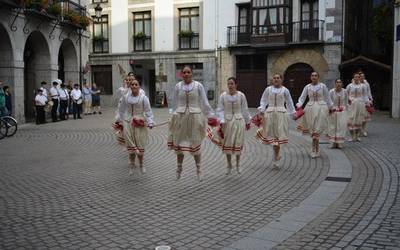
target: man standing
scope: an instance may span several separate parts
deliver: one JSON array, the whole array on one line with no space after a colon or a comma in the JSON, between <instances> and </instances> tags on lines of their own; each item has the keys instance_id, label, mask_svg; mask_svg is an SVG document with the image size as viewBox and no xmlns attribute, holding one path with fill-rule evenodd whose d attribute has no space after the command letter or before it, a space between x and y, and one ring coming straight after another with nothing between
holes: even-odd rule
<instances>
[{"instance_id":1,"label":"man standing","mask_svg":"<svg viewBox=\"0 0 400 250\"><path fill-rule=\"evenodd\" d=\"M6 106L5 94L3 90L3 86L2 88L3 83L4 82L0 81L0 117L8 115L8 112Z\"/></svg>"},{"instance_id":2,"label":"man standing","mask_svg":"<svg viewBox=\"0 0 400 250\"><path fill-rule=\"evenodd\" d=\"M82 119L80 115L82 111L82 93L80 89L78 84L74 84L74 87L72 91L71 92L71 96L73 103L73 118L76 119Z\"/></svg>"},{"instance_id":3,"label":"man standing","mask_svg":"<svg viewBox=\"0 0 400 250\"><path fill-rule=\"evenodd\" d=\"M43 92L43 94L47 99L48 97L48 92L46 87L47 83L44 81L42 81L41 84L41 88Z\"/></svg>"},{"instance_id":4,"label":"man standing","mask_svg":"<svg viewBox=\"0 0 400 250\"><path fill-rule=\"evenodd\" d=\"M35 98L36 114L36 124L39 124L46 123L45 117L45 113L44 108L48 100L47 99L43 94L43 89L41 88L37 89L38 93Z\"/></svg>"},{"instance_id":5,"label":"man standing","mask_svg":"<svg viewBox=\"0 0 400 250\"><path fill-rule=\"evenodd\" d=\"M61 80L57 79L53 81L53 87L51 87L49 93L50 91L50 96L53 103L52 109L51 110L51 114L52 120L53 122L57 122L57 113L59 102L59 92L57 88L57 86Z\"/></svg>"},{"instance_id":6,"label":"man standing","mask_svg":"<svg viewBox=\"0 0 400 250\"><path fill-rule=\"evenodd\" d=\"M10 88L9 86L5 86L4 85L3 90L5 94L5 102L6 108L8 112L8 115L12 116L12 101Z\"/></svg>"},{"instance_id":7,"label":"man standing","mask_svg":"<svg viewBox=\"0 0 400 250\"><path fill-rule=\"evenodd\" d=\"M61 88L59 92L60 98L60 119L62 120L66 120L67 118L67 110L68 106L69 98L68 92L64 83L62 83L61 86Z\"/></svg>"}]
</instances>

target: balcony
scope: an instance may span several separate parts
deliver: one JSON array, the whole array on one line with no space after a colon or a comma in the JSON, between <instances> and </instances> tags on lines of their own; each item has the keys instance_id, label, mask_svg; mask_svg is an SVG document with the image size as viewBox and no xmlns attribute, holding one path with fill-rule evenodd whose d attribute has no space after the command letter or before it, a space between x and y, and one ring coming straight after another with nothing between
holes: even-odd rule
<instances>
[{"instance_id":1,"label":"balcony","mask_svg":"<svg viewBox=\"0 0 400 250\"><path fill-rule=\"evenodd\" d=\"M312 20L310 21L294 22L290 24L285 24L262 26L252 26L248 25L236 26L229 26L227 30L227 39L228 47L244 46L257 47L284 47L293 44L298 44L321 43L324 41L324 20Z\"/></svg>"}]
</instances>

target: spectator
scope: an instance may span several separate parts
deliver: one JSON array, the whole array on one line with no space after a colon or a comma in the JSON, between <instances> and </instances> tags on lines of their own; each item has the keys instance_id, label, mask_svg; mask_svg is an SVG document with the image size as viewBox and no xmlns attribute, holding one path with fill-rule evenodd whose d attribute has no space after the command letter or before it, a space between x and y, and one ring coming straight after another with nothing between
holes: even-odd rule
<instances>
[{"instance_id":1,"label":"spectator","mask_svg":"<svg viewBox=\"0 0 400 250\"><path fill-rule=\"evenodd\" d=\"M73 112L73 103L71 98L69 98L68 106L68 110L67 114L72 114ZM71 81L69 81L67 86L67 90L69 97L71 96L71 92L73 88L72 89L72 85Z\"/></svg>"},{"instance_id":2,"label":"spectator","mask_svg":"<svg viewBox=\"0 0 400 250\"><path fill-rule=\"evenodd\" d=\"M98 112L100 114L102 114L100 106L100 91L95 83L93 83L92 86L92 100L93 112L94 110L93 114L96 114Z\"/></svg>"},{"instance_id":3,"label":"spectator","mask_svg":"<svg viewBox=\"0 0 400 250\"><path fill-rule=\"evenodd\" d=\"M4 82L0 81L0 117L2 117L8 115L8 112L6 106L6 99L5 94L2 87L3 83Z\"/></svg>"},{"instance_id":4,"label":"spectator","mask_svg":"<svg viewBox=\"0 0 400 250\"><path fill-rule=\"evenodd\" d=\"M41 88L43 92L43 94L47 99L48 97L48 91L46 87L47 83L48 82L42 81L41 84Z\"/></svg>"},{"instance_id":5,"label":"spectator","mask_svg":"<svg viewBox=\"0 0 400 250\"><path fill-rule=\"evenodd\" d=\"M8 113L8 115L12 116L12 101L10 87L8 86L4 86L3 88L5 95L5 102Z\"/></svg>"},{"instance_id":6,"label":"spectator","mask_svg":"<svg viewBox=\"0 0 400 250\"><path fill-rule=\"evenodd\" d=\"M53 101L53 105L51 111L52 122L57 122L57 114L59 103L59 92L57 86L58 85L62 83L61 80L57 79L56 78L53 82L53 87L51 87L49 92L50 94L51 100Z\"/></svg>"},{"instance_id":7,"label":"spectator","mask_svg":"<svg viewBox=\"0 0 400 250\"><path fill-rule=\"evenodd\" d=\"M82 111L82 93L80 89L78 84L74 84L74 88L71 92L71 97L73 104L73 118L76 119L82 119L80 115Z\"/></svg>"},{"instance_id":8,"label":"spectator","mask_svg":"<svg viewBox=\"0 0 400 250\"><path fill-rule=\"evenodd\" d=\"M61 120L65 120L68 119L68 115L67 111L69 99L70 99L69 96L68 92L64 83L61 84L61 89L59 90L60 96L60 118Z\"/></svg>"},{"instance_id":9,"label":"spectator","mask_svg":"<svg viewBox=\"0 0 400 250\"><path fill-rule=\"evenodd\" d=\"M92 109L91 111L92 105L92 90L89 88L87 83L85 83L83 88L82 90L84 101L84 113L85 115L92 114Z\"/></svg>"},{"instance_id":10,"label":"spectator","mask_svg":"<svg viewBox=\"0 0 400 250\"><path fill-rule=\"evenodd\" d=\"M46 96L43 95L43 89L41 88L40 87L37 91L38 93L35 98L36 114L36 124L41 124L46 123L45 112L44 108L48 101Z\"/></svg>"}]
</instances>

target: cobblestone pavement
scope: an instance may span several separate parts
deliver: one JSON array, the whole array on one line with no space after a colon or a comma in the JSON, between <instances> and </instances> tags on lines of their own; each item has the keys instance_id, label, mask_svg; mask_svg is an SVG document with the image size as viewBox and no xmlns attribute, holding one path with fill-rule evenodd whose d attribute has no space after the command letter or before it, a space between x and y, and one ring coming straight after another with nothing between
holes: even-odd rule
<instances>
[{"instance_id":1,"label":"cobblestone pavement","mask_svg":"<svg viewBox=\"0 0 400 250\"><path fill-rule=\"evenodd\" d=\"M175 155L166 149L167 126L155 128L151 132L145 158L148 173L129 176L125 149L116 144L110 125L113 112L107 112L102 116L88 116L83 120L73 120L40 126L24 125L14 137L0 141L0 249L33 249L58 248L69 249L154 249L156 245L167 244L176 249L220 249L262 227L298 205L318 188L329 172L329 159L323 151L321 159L311 160L308 155L309 143L296 132L292 133L290 143L284 150L283 168L278 172L271 169L271 149L256 142L254 129L248 132L242 163L243 170L241 175L225 176L225 161L220 151L208 141L204 142L202 150L205 179L201 184L196 180L193 160L188 156L184 163L184 172L181 181L175 181ZM352 180L338 200L318 217L293 236L279 245L278 249L318 249L335 247L399 249L400 240L400 203L398 199L400 158L399 153L400 122L377 115L370 127L370 135L361 143L349 144L343 151L351 161L353 169ZM154 111L158 122L168 118L166 109Z\"/></svg>"}]
</instances>

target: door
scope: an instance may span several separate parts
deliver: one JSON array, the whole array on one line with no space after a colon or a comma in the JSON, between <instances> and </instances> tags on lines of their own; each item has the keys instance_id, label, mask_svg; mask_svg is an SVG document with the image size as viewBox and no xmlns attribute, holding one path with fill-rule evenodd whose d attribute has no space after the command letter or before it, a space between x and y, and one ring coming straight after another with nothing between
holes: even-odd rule
<instances>
[{"instance_id":1,"label":"door","mask_svg":"<svg viewBox=\"0 0 400 250\"><path fill-rule=\"evenodd\" d=\"M297 64L290 65L285 72L284 77L284 84L289 90L291 94L294 103L297 103L300 96L304 87L309 83L311 82L310 78L311 74L314 70L313 69L310 65L303 63L297 63Z\"/></svg>"},{"instance_id":2,"label":"door","mask_svg":"<svg viewBox=\"0 0 400 250\"><path fill-rule=\"evenodd\" d=\"M249 107L258 107L263 92L267 86L267 55L263 54L258 55L242 55L236 57L237 63L236 62L237 67L236 72L237 72L238 90L245 94L248 102Z\"/></svg>"}]
</instances>

